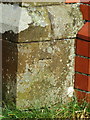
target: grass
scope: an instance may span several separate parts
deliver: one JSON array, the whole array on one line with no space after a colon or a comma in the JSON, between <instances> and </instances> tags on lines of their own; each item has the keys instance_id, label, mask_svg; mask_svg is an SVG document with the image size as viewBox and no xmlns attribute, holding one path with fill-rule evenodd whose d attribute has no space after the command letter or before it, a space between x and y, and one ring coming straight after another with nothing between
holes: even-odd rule
<instances>
[{"instance_id":1,"label":"grass","mask_svg":"<svg viewBox=\"0 0 90 120\"><path fill-rule=\"evenodd\" d=\"M3 119L1 120L6 120L7 117L8 119L9 120L13 120L19 118L19 119L21 118L25 119L23 118L40 118L38 119L43 118L66 118L64 119L69 118L69 119L74 118L89 118L90 116L90 105L88 103L84 102L82 103L84 104L79 104L75 98L71 98L73 99L69 102L64 104L59 103L49 108L47 106L44 108L38 109L22 110L14 109L10 109L9 106L4 108L3 109Z\"/></svg>"}]
</instances>

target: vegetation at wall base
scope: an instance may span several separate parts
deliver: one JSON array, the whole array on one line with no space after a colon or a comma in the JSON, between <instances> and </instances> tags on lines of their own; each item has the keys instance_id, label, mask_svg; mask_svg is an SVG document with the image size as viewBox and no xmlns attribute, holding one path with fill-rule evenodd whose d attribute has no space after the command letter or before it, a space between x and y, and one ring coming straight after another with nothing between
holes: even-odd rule
<instances>
[{"instance_id":1,"label":"vegetation at wall base","mask_svg":"<svg viewBox=\"0 0 90 120\"><path fill-rule=\"evenodd\" d=\"M76 98L74 96L71 101L67 103L61 104L63 103L59 103L53 106L48 108L48 107L43 108L39 109L34 109L22 110L14 109L10 109L9 106L4 108L3 109L3 115L2 120L15 120L13 119L18 120L30 120L30 118L38 119L39 120L44 118L44 120L47 119L45 120L53 119L51 120L58 118L63 119L61 118L66 119L66 118L70 119L75 118L73 119L89 118L90 118L90 104L89 104L85 102L84 102L81 104L78 103Z\"/></svg>"}]
</instances>

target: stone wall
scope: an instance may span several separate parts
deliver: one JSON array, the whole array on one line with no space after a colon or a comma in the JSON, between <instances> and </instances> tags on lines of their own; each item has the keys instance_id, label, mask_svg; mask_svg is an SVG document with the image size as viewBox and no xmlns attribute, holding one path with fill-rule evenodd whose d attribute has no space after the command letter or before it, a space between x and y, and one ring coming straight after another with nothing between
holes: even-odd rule
<instances>
[{"instance_id":1,"label":"stone wall","mask_svg":"<svg viewBox=\"0 0 90 120\"><path fill-rule=\"evenodd\" d=\"M83 25L82 15L79 8L78 4L53 3L33 3L11 4L4 4L0 3L0 5L2 8L2 22L0 19L0 26L2 26L2 29L0 29L0 33L2 34L3 49L3 101L10 104L10 103L14 102L18 108L26 109L32 107L41 107L53 105L59 102L67 100L67 98L72 96L69 90L73 87L74 73L74 42L76 35L78 31Z\"/></svg>"}]
</instances>

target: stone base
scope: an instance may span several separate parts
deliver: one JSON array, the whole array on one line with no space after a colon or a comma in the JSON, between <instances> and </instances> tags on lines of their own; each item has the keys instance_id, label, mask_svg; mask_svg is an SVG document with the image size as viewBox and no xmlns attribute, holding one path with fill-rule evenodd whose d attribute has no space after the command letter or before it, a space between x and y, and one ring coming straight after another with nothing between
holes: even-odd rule
<instances>
[{"instance_id":1,"label":"stone base","mask_svg":"<svg viewBox=\"0 0 90 120\"><path fill-rule=\"evenodd\" d=\"M18 44L6 41L3 40L3 99L5 103L9 103L9 104L13 102L16 106L17 108L21 108L25 109L33 107L44 107L45 105L49 106L56 103L60 102L61 100L65 101L68 95L68 88L73 85L73 76L74 70L73 66L74 62L74 40L72 39L68 39L70 40L66 40L58 41L59 40L53 41L44 42L20 43Z\"/></svg>"}]
</instances>

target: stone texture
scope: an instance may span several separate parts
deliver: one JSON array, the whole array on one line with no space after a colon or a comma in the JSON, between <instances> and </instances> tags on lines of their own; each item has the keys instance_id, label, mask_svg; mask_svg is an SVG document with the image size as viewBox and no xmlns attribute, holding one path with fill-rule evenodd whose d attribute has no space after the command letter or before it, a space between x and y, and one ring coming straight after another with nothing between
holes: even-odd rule
<instances>
[{"instance_id":1,"label":"stone texture","mask_svg":"<svg viewBox=\"0 0 90 120\"><path fill-rule=\"evenodd\" d=\"M2 13L1 11L2 15L0 17L3 19L1 20L0 21L0 27L1 25L0 33L5 33L4 35L6 40L8 40L16 42L26 42L35 41L50 40L51 36L51 25L48 15L47 9L44 7L30 7L26 8L22 7L22 9L19 5L13 4L15 5L7 4L0 4L0 7L2 7ZM14 39L17 35L18 36L18 40ZM8 33L9 35L6 34Z\"/></svg>"},{"instance_id":2,"label":"stone texture","mask_svg":"<svg viewBox=\"0 0 90 120\"><path fill-rule=\"evenodd\" d=\"M17 76L16 78L17 74L17 70L18 56L17 58L18 54L17 45L10 42L7 42L3 40L2 43L2 99L4 104L9 104L9 105L13 103L16 103L16 97L17 81Z\"/></svg>"},{"instance_id":3,"label":"stone texture","mask_svg":"<svg viewBox=\"0 0 90 120\"><path fill-rule=\"evenodd\" d=\"M67 39L69 40L65 40L59 41L57 40L45 42L29 43L22 43L18 44L12 43L5 41L3 41L3 100L10 103L13 101L19 109L20 108L25 109L33 107L42 107L46 105L49 106L52 104L58 103L59 102L63 99L64 100L62 101L67 100L68 94L68 87L73 86L73 82L74 66L73 68L74 62L74 39Z\"/></svg>"},{"instance_id":4,"label":"stone texture","mask_svg":"<svg viewBox=\"0 0 90 120\"><path fill-rule=\"evenodd\" d=\"M23 2L22 5L23 7L36 6L45 6L58 5L63 4L61 3L65 1L66 0L63 0L60 2L61 1L57 2Z\"/></svg>"},{"instance_id":5,"label":"stone texture","mask_svg":"<svg viewBox=\"0 0 90 120\"><path fill-rule=\"evenodd\" d=\"M7 36L7 32L6 27L7 28L5 24L5 29L6 31L4 35L5 37L5 39L16 42L25 42L38 41L42 41L56 39L60 39L67 38L76 37L76 35L78 31L83 25L82 15L80 11L79 5L75 4L67 5L69 4L59 4L61 5L56 5L40 7L29 6L27 7L22 7L22 8L18 6L17 9L20 9L21 11L18 16L19 16L25 12L25 15L28 17L18 17L18 26L17 30L19 31L18 34L13 31L8 31L10 32L9 36ZM24 30L20 31L20 21L22 21L22 25ZM17 41L13 38L17 35L18 37ZM15 5L11 5L11 7L15 8ZM26 19L30 19L30 23L30 24L28 23L29 21ZM11 30L14 26L12 23L12 27ZM6 15L9 17L9 14ZM26 27L26 26L28 26L27 30ZM4 24L3 22L2 27ZM3 10L5 9L4 7ZM37 4L39 4L38 2ZM10 8L10 5L9 6ZM4 20L4 17L3 18ZM8 24L7 25L8 27Z\"/></svg>"},{"instance_id":6,"label":"stone texture","mask_svg":"<svg viewBox=\"0 0 90 120\"><path fill-rule=\"evenodd\" d=\"M82 14L81 14L79 5L75 4L67 5L69 4L62 4L64 5L56 6L48 6L47 9L49 13L50 21L51 19L52 29L53 33L52 38L57 39L67 38L72 37L76 37L76 35L78 31L83 25Z\"/></svg>"},{"instance_id":7,"label":"stone texture","mask_svg":"<svg viewBox=\"0 0 90 120\"><path fill-rule=\"evenodd\" d=\"M16 32L12 29L10 30L6 30L8 26L8 24L4 24L6 25L5 29L5 33L2 35L3 43L3 82L2 80L3 87L2 85L3 91L3 100L6 104L10 104L15 103L17 108L27 109L28 108L37 107L41 107L53 105L61 101L63 102L67 100L68 97L73 95L73 93L69 94L73 90L72 85L73 87L74 67L74 41L73 37L75 37L78 30L82 27L83 23L82 19L82 15L77 4L66 4L54 5L43 3L43 7L31 6L22 7L22 8L19 6L15 7L14 5L7 5L8 8L14 8L18 10L20 9L22 12L19 13L20 15L23 11L23 15L25 13L26 18L18 16L18 25L16 26L19 30L19 19L21 19L23 27L25 27L23 31ZM6 17L10 17L9 13ZM12 27L10 28L13 28L13 24L11 25ZM27 25L29 27L26 29ZM67 38L71 38L72 39L67 39ZM6 3L5 5L2 5L5 7ZM30 19L30 21L27 20Z\"/></svg>"},{"instance_id":8,"label":"stone texture","mask_svg":"<svg viewBox=\"0 0 90 120\"><path fill-rule=\"evenodd\" d=\"M29 16L26 8L22 8L18 6L20 5L16 4L12 5L10 4L6 4L0 3L0 10L1 8L0 13L0 33L3 33L7 31L11 30L15 33L19 33L19 32L23 31L29 27L29 24L33 24L31 23L33 22L31 16Z\"/></svg>"},{"instance_id":9,"label":"stone texture","mask_svg":"<svg viewBox=\"0 0 90 120\"><path fill-rule=\"evenodd\" d=\"M37 8L31 7L32 8L28 8L28 13L31 17L33 22L34 23L30 25L29 28L24 31L23 30L20 34L19 32L18 39L19 37L18 41L21 42L37 41L50 40L51 36L51 25L48 15L47 9L43 7L39 8L38 6Z\"/></svg>"}]
</instances>

